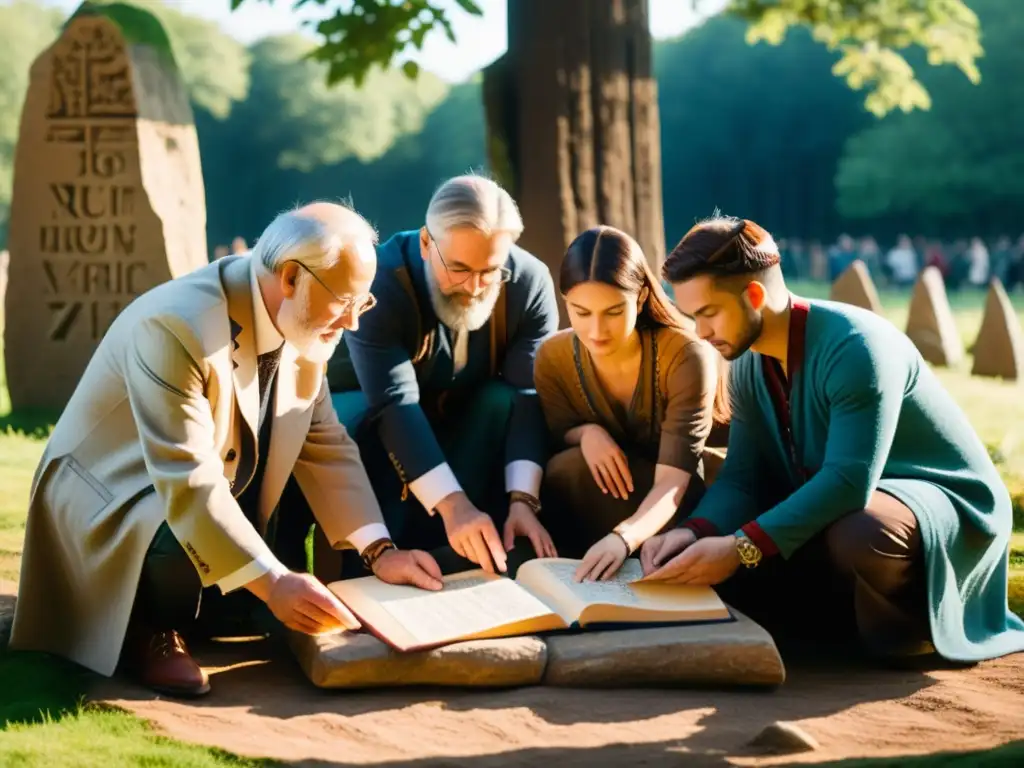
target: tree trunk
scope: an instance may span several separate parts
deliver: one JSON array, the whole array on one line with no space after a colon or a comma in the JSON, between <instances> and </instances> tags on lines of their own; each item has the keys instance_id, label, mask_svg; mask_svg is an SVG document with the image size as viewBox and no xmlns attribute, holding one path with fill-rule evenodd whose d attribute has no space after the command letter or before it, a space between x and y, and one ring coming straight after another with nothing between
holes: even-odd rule
<instances>
[{"instance_id":1,"label":"tree trunk","mask_svg":"<svg viewBox=\"0 0 1024 768\"><path fill-rule=\"evenodd\" d=\"M657 274L665 257L657 90L652 67L652 50L647 0L508 0L508 52L484 72L484 98L488 129L488 153L493 173L518 201L526 225L520 244L547 263L555 279L566 248L580 232L602 223L624 230L637 240Z\"/></svg>"}]
</instances>

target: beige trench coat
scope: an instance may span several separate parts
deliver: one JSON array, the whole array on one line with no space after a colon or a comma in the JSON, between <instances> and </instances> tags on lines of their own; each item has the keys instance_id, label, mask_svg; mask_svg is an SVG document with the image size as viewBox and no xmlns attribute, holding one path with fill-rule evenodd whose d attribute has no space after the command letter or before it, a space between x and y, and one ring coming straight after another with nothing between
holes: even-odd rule
<instances>
[{"instance_id":1,"label":"beige trench coat","mask_svg":"<svg viewBox=\"0 0 1024 768\"><path fill-rule=\"evenodd\" d=\"M270 551L230 492L245 440L257 454L258 390L250 256L227 257L149 291L126 308L108 330L51 435L33 481L11 648L53 652L106 676L114 673L125 634L145 553L159 525L165 519L193 561L205 587L212 585ZM323 365L302 359L285 343L277 379L271 443L259 503L260 522L265 525L293 472L329 542L337 548L346 546L347 537L364 525L384 522L355 444L338 420L330 399Z\"/></svg>"}]
</instances>

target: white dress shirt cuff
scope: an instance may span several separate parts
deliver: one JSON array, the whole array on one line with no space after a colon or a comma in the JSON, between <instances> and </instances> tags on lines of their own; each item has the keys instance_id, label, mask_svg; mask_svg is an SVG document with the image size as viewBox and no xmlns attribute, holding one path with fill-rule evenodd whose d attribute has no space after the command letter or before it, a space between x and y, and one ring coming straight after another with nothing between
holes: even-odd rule
<instances>
[{"instance_id":1,"label":"white dress shirt cuff","mask_svg":"<svg viewBox=\"0 0 1024 768\"><path fill-rule=\"evenodd\" d=\"M358 529L349 535L347 541L361 554L368 546L374 542L384 538L391 538L387 527L382 523L370 523Z\"/></svg>"},{"instance_id":2,"label":"white dress shirt cuff","mask_svg":"<svg viewBox=\"0 0 1024 768\"><path fill-rule=\"evenodd\" d=\"M264 553L246 565L216 582L222 593L226 594L242 587L270 572L275 573L280 576L288 573L288 569L271 553Z\"/></svg>"},{"instance_id":3,"label":"white dress shirt cuff","mask_svg":"<svg viewBox=\"0 0 1024 768\"><path fill-rule=\"evenodd\" d=\"M463 491L461 487L447 463L442 463L418 478L409 484L409 489L417 498L430 515L434 515L436 505L450 494Z\"/></svg>"},{"instance_id":4,"label":"white dress shirt cuff","mask_svg":"<svg viewBox=\"0 0 1024 768\"><path fill-rule=\"evenodd\" d=\"M527 460L517 460L505 465L505 480L507 492L518 491L527 493L538 499L543 473L542 467L534 462Z\"/></svg>"}]
</instances>

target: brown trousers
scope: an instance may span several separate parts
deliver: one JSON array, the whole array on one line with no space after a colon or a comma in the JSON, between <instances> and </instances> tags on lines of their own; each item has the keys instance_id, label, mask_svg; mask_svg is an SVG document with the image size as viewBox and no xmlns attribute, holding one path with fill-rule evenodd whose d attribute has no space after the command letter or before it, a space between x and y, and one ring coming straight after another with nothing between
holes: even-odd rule
<instances>
[{"instance_id":1,"label":"brown trousers","mask_svg":"<svg viewBox=\"0 0 1024 768\"><path fill-rule=\"evenodd\" d=\"M920 533L914 513L897 499L882 492L874 492L866 509L854 511L838 519L786 560L778 555L765 559L754 569L743 568L716 589L725 601L766 628L783 648L854 644L880 655L901 656L931 652L926 575ZM618 523L632 515L653 485L654 463L631 456L629 462L635 491L625 500L601 493L577 446L555 454L546 466L542 517L562 557L579 557ZM704 480L694 478L670 527L693 511L705 492ZM720 463L716 455L706 452L705 461L712 477Z\"/></svg>"},{"instance_id":2,"label":"brown trousers","mask_svg":"<svg viewBox=\"0 0 1024 768\"><path fill-rule=\"evenodd\" d=\"M931 653L927 582L921 535L913 511L892 496L876 490L866 508L843 515L787 559L777 556L765 559L753 569L743 568L716 588L724 600L765 627L782 646L804 647L855 645L880 656L907 656Z\"/></svg>"}]
</instances>

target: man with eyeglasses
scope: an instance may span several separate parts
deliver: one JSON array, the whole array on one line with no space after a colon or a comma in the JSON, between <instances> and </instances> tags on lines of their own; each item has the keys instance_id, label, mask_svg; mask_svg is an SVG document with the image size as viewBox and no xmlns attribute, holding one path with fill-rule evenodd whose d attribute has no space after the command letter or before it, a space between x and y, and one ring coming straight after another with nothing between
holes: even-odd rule
<instances>
[{"instance_id":1,"label":"man with eyeglasses","mask_svg":"<svg viewBox=\"0 0 1024 768\"><path fill-rule=\"evenodd\" d=\"M546 429L533 386L534 356L541 341L557 329L558 315L553 282L545 264L516 245L523 226L516 204L505 190L487 178L469 175L450 179L436 191L427 209L425 227L396 234L378 249L378 271L372 288L380 303L346 339L329 366L328 375L338 416L356 435L367 470L386 519L399 544L430 550L446 573L478 566L491 572L514 571L514 564L533 555L557 554L540 516L539 489L546 453Z\"/></svg>"},{"instance_id":2,"label":"man with eyeglasses","mask_svg":"<svg viewBox=\"0 0 1024 768\"><path fill-rule=\"evenodd\" d=\"M359 551L367 569L384 581L440 590L440 571L428 553L395 549L354 443L334 414L325 379L326 364L345 331L353 331L374 300L368 292L376 271L375 232L361 216L339 204L317 203L279 215L265 230L251 254L230 255L139 296L111 325L49 438L32 490L11 648L42 651L65 657L108 676L119 664L143 684L171 696L199 696L210 690L208 675L190 655L184 638L242 630L248 634L275 626L243 621L269 613L289 629L314 634L359 625L350 612L308 569L304 542L315 521L320 544Z\"/></svg>"}]
</instances>

